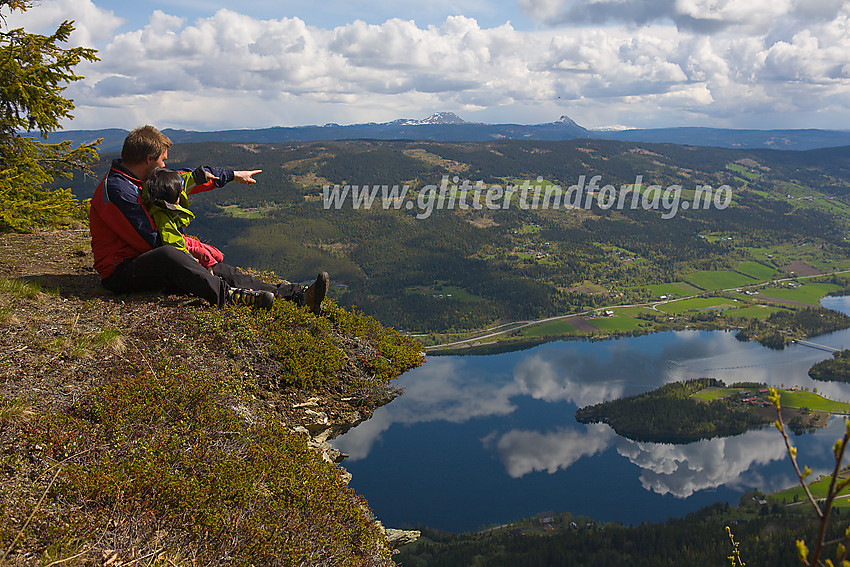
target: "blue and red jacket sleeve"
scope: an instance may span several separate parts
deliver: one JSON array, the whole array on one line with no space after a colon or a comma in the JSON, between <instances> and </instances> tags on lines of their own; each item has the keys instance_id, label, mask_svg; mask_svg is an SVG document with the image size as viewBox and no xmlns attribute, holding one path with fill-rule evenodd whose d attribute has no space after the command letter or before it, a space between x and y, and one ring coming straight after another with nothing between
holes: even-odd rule
<instances>
[{"instance_id":1,"label":"blue and red jacket sleeve","mask_svg":"<svg viewBox=\"0 0 850 567\"><path fill-rule=\"evenodd\" d=\"M91 200L90 211L90 226L92 250L96 269L102 278L110 276L118 265L124 260L135 257L158 246L158 234L150 217L140 202L138 187L141 182L113 166L96 188Z\"/></svg>"},{"instance_id":2,"label":"blue and red jacket sleeve","mask_svg":"<svg viewBox=\"0 0 850 567\"><path fill-rule=\"evenodd\" d=\"M210 190L214 188L221 187L234 179L234 171L230 169L206 166L202 166L197 168L192 172L195 185L189 190L188 194L191 195ZM208 172L219 179L207 180L206 172Z\"/></svg>"},{"instance_id":3,"label":"blue and red jacket sleeve","mask_svg":"<svg viewBox=\"0 0 850 567\"><path fill-rule=\"evenodd\" d=\"M101 218L119 238L141 253L148 251L159 244L158 232L153 221L141 202L138 185L119 172L117 175L107 175L102 182L99 194L94 197L103 199L105 214ZM109 207L110 203L117 211ZM121 214L108 214L117 212Z\"/></svg>"}]
</instances>

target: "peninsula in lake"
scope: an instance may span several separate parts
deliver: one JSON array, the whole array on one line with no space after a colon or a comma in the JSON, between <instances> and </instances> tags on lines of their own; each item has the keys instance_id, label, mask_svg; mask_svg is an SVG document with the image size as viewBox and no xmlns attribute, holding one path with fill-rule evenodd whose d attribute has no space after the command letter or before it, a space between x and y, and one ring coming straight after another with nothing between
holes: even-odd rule
<instances>
[{"instance_id":1,"label":"peninsula in lake","mask_svg":"<svg viewBox=\"0 0 850 567\"><path fill-rule=\"evenodd\" d=\"M576 412L576 419L582 423L607 423L620 435L636 441L686 443L714 437L735 435L776 421L776 411L769 399L768 385L756 383L737 383L727 387L722 381L709 378L700 378L682 382L671 383L646 393L583 407ZM825 426L830 414L850 414L850 404L829 400L815 393L793 388L778 389L784 421L796 431Z\"/></svg>"}]
</instances>

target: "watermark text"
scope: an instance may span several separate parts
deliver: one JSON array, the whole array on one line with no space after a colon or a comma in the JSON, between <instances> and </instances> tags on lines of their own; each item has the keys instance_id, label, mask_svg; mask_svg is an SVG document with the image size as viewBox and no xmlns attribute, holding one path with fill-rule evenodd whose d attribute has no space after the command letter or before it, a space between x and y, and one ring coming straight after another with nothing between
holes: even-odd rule
<instances>
[{"instance_id":1,"label":"watermark text","mask_svg":"<svg viewBox=\"0 0 850 567\"><path fill-rule=\"evenodd\" d=\"M514 206L524 210L555 209L641 209L649 211L660 211L663 219L673 218L680 210L713 208L723 210L732 203L732 187L725 185L715 188L709 185L696 185L685 199L682 185L645 185L642 175L637 175L633 184L623 184L618 188L611 184L602 184L602 175L580 175L576 183L566 188L545 182L541 176L537 178L536 183L526 180L518 184L486 184L482 181L472 182L444 175L440 185L427 185L415 192L407 185L324 185L322 197L325 209L340 209L350 203L354 209L371 209L374 205L385 209L416 211L416 218L422 220L429 218L435 210L506 210Z\"/></svg>"}]
</instances>

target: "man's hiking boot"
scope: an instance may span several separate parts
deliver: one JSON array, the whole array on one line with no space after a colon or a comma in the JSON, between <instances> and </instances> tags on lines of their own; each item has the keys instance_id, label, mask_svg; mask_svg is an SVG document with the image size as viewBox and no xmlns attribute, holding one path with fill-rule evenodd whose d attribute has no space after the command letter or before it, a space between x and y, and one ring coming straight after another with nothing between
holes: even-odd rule
<instances>
[{"instance_id":1,"label":"man's hiking boot","mask_svg":"<svg viewBox=\"0 0 850 567\"><path fill-rule=\"evenodd\" d=\"M274 294L269 291L256 291L247 289L235 288L230 288L227 292L226 303L230 305L244 305L264 309L272 309L274 301Z\"/></svg>"},{"instance_id":2,"label":"man's hiking boot","mask_svg":"<svg viewBox=\"0 0 850 567\"><path fill-rule=\"evenodd\" d=\"M326 295L329 284L329 276L327 272L321 272L317 277L314 283L306 289L304 296L304 304L310 308L315 315L321 315L321 304Z\"/></svg>"}]
</instances>

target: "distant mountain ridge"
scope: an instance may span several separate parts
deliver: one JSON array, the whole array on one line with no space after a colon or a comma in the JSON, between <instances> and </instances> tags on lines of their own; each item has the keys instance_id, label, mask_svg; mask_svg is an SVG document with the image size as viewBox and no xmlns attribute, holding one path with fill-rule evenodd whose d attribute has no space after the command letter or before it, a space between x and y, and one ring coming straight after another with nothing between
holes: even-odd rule
<instances>
[{"instance_id":1,"label":"distant mountain ridge","mask_svg":"<svg viewBox=\"0 0 850 567\"><path fill-rule=\"evenodd\" d=\"M565 115L553 122L529 125L513 124L489 124L466 121L453 112L439 112L423 119L399 119L384 123L367 123L344 125L329 123L321 126L315 125L215 131L208 132L167 129L162 130L176 143L216 142L267 143L361 139L478 142L506 139L537 140L564 140L582 138L661 143L743 149L768 149L805 150L850 145L850 130L792 129L776 130L728 129L697 127L682 127L649 129L587 130ZM52 133L49 139L51 143L69 140L79 143L103 138L102 151L119 151L128 131L119 129L69 130Z\"/></svg>"},{"instance_id":2,"label":"distant mountain ridge","mask_svg":"<svg viewBox=\"0 0 850 567\"><path fill-rule=\"evenodd\" d=\"M447 124L472 124L464 120L454 113L450 112L438 112L424 119L401 119L393 122L406 126L424 125Z\"/></svg>"}]
</instances>

